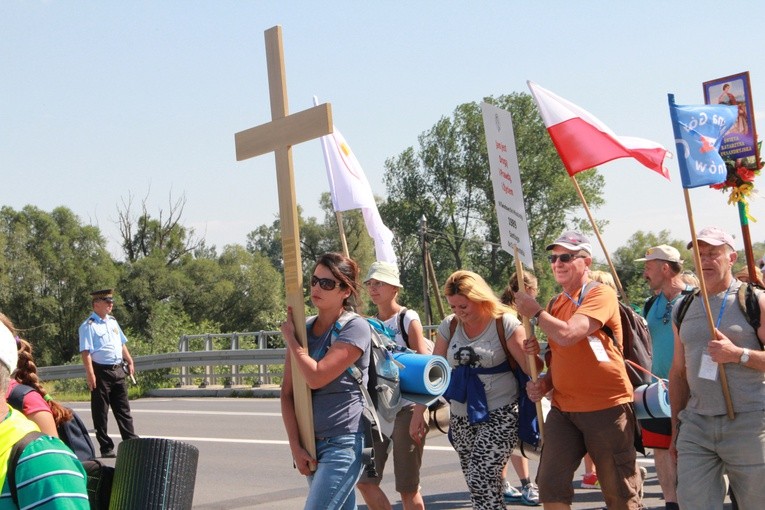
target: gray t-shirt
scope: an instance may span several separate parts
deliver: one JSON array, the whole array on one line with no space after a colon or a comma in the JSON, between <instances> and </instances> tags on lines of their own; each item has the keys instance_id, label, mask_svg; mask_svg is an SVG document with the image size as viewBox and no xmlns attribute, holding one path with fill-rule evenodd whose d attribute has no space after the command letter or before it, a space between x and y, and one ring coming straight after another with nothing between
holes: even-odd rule
<instances>
[{"instance_id":1,"label":"gray t-shirt","mask_svg":"<svg viewBox=\"0 0 765 510\"><path fill-rule=\"evenodd\" d=\"M324 438L362 431L361 417L364 406L364 397L357 383L346 370L342 374L322 388L312 390L312 402L315 436ZM364 379L363 384L367 385L370 355L371 335L368 323L363 318L355 316L346 323L336 338L332 337L331 328L323 335L319 337L313 335L311 326L314 319L307 320L307 332L309 352L313 353L319 348L332 342L343 342L357 347L363 351L362 355L354 364L362 371Z\"/></svg>"},{"instance_id":2,"label":"gray t-shirt","mask_svg":"<svg viewBox=\"0 0 765 510\"><path fill-rule=\"evenodd\" d=\"M690 395L686 409L705 416L719 416L727 414L718 368L717 379L713 381L699 377L702 355L706 352L708 343L711 336L701 296L695 296L683 319L680 328L680 339L684 348L687 380L689 385ZM725 296L725 307L717 328L737 346L755 351L761 349L754 330L747 322L737 300L737 290L742 283L735 280L729 291L709 296L709 302L713 321L716 325ZM734 412L765 411L765 373L734 363L725 363L725 370ZM675 319L679 306L675 306L673 313Z\"/></svg>"},{"instance_id":3,"label":"gray t-shirt","mask_svg":"<svg viewBox=\"0 0 765 510\"><path fill-rule=\"evenodd\" d=\"M474 366L487 367L493 367L502 363L507 359L503 348L500 343L494 318L490 321L484 331L474 338L468 338L465 333L462 324L458 323L454 336L450 339L449 325L454 315L450 315L443 320L438 329L438 333L448 341L447 360L452 369L462 363L468 363ZM512 371L496 374L478 375L484 386L489 411L514 403L518 398L518 383ZM505 331L506 342L521 322L511 314L505 313L502 319ZM467 416L467 404L453 401L450 404L450 413L459 416Z\"/></svg>"}]
</instances>

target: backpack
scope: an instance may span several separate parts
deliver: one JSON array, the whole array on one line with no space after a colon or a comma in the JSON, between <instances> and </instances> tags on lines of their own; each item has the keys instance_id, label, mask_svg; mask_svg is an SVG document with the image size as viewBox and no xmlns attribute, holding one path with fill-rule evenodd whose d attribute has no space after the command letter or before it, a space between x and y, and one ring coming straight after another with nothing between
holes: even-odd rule
<instances>
[{"instance_id":1,"label":"backpack","mask_svg":"<svg viewBox=\"0 0 765 510\"><path fill-rule=\"evenodd\" d=\"M660 295L658 294L654 294L647 299L644 305L642 314L644 318L647 318L649 312L651 308ZM681 291L680 295L685 295L689 294L698 290L697 288L687 284L685 289Z\"/></svg>"},{"instance_id":2,"label":"backpack","mask_svg":"<svg viewBox=\"0 0 765 510\"><path fill-rule=\"evenodd\" d=\"M625 361L625 367L630 381L635 388L652 382L650 371L652 364L652 343L649 329L644 318L622 302L618 300L618 305L623 335L621 352ZM581 298L582 300L590 289L600 284L600 282L592 281L587 283L582 291ZM602 329L617 346L616 340L612 330L607 326L603 324ZM560 294L552 299L548 305L548 313L559 296ZM633 365L638 365L647 371L641 370Z\"/></svg>"},{"instance_id":3,"label":"backpack","mask_svg":"<svg viewBox=\"0 0 765 510\"><path fill-rule=\"evenodd\" d=\"M647 384L651 384L652 376L645 371L635 367L633 363L650 372L652 365L652 341L646 320L629 306L620 301L618 302L623 336L623 348L622 353L624 357L627 373L634 388ZM603 329L612 340L616 343L613 333L606 325Z\"/></svg>"},{"instance_id":4,"label":"backpack","mask_svg":"<svg viewBox=\"0 0 765 510\"><path fill-rule=\"evenodd\" d=\"M532 379L521 368L507 348L505 330L501 316L495 319L498 336L512 371L518 383L519 392L518 405L518 429L519 443L517 447L523 457L530 458L529 454L534 453L538 455L541 449L541 438L536 406L536 403L529 398L526 389L526 384ZM457 320L456 315L450 322L450 340L456 330Z\"/></svg>"},{"instance_id":5,"label":"backpack","mask_svg":"<svg viewBox=\"0 0 765 510\"><path fill-rule=\"evenodd\" d=\"M375 439L382 441L384 435L389 437L392 435L395 418L403 403L401 398L400 381L398 375L398 364L391 354L396 350L401 351L395 341L395 333L378 319L369 317L364 318L368 324L371 338L370 347L370 361L368 369L368 381L366 386L363 382L363 373L354 363L347 370L351 377L355 380L364 396L364 410L362 416L364 427L364 447L362 451L362 464L369 477L377 477L373 444ZM333 326L330 334L332 342L339 335L343 328L351 319L362 316L350 312L342 314ZM311 355L317 362L325 354L327 349L322 347L320 351ZM307 322L308 328L315 317L308 317Z\"/></svg>"},{"instance_id":6,"label":"backpack","mask_svg":"<svg viewBox=\"0 0 765 510\"><path fill-rule=\"evenodd\" d=\"M746 285L741 285L737 292L737 302L748 323L754 330L761 347L765 349L762 341L757 333L761 323L761 312L758 300L759 296L763 291L759 286L748 282ZM701 291L696 287L692 292L688 293L677 305L678 309L676 315L675 324L679 333L681 324L693 300Z\"/></svg>"},{"instance_id":7,"label":"backpack","mask_svg":"<svg viewBox=\"0 0 765 510\"><path fill-rule=\"evenodd\" d=\"M407 307L402 307L398 315L398 319L399 331L406 346L406 347L411 349L409 342L409 336L407 331L405 328L404 321L407 310ZM427 345L428 350L427 354L432 354L434 347L434 342L429 338L425 335L425 341Z\"/></svg>"},{"instance_id":8,"label":"backpack","mask_svg":"<svg viewBox=\"0 0 765 510\"><path fill-rule=\"evenodd\" d=\"M115 468L103 464L95 459L81 461L86 472L88 497L91 510L108 510ZM8 484L12 499L18 508L19 505L16 481L16 468L25 448L32 442L45 434L38 431L32 431L27 434L12 447L8 461L7 476Z\"/></svg>"},{"instance_id":9,"label":"backpack","mask_svg":"<svg viewBox=\"0 0 765 510\"><path fill-rule=\"evenodd\" d=\"M395 418L403 403L401 396L400 381L398 374L398 370L401 365L393 358L393 352L407 352L395 343L395 333L378 319L373 317L364 317L369 327L371 336L370 359L367 385L363 385L363 373L354 365L348 368L348 372L358 383L365 397L366 403L378 428L378 432L387 436L391 435ZM332 338L337 338L343 328L352 318L361 316L351 313L345 313L337 320L332 329Z\"/></svg>"},{"instance_id":10,"label":"backpack","mask_svg":"<svg viewBox=\"0 0 765 510\"><path fill-rule=\"evenodd\" d=\"M72 419L57 426L57 430L59 437L75 454L80 461L93 460L96 456L95 448L90 438L88 430L81 418L73 410L69 409L72 413ZM23 410L23 401L25 396L32 391L37 391L33 387L19 383L11 392L8 398L8 404L20 411Z\"/></svg>"}]
</instances>

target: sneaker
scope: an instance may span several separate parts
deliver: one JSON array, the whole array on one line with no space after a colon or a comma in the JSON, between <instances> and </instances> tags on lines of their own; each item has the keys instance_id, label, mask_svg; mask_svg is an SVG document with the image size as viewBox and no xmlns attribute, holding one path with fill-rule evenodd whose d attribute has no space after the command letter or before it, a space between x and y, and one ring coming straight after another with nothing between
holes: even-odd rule
<instances>
[{"instance_id":1,"label":"sneaker","mask_svg":"<svg viewBox=\"0 0 765 510\"><path fill-rule=\"evenodd\" d=\"M523 499L522 494L518 489L511 485L509 481L505 480L503 483L503 492L505 504L506 503L520 502Z\"/></svg>"},{"instance_id":2,"label":"sneaker","mask_svg":"<svg viewBox=\"0 0 765 510\"><path fill-rule=\"evenodd\" d=\"M581 488L592 489L600 489L599 479L598 481L597 473L587 473L583 475L581 484Z\"/></svg>"},{"instance_id":3,"label":"sneaker","mask_svg":"<svg viewBox=\"0 0 765 510\"><path fill-rule=\"evenodd\" d=\"M115 450L109 450L101 452L101 457L104 458L116 458L116 453L113 451Z\"/></svg>"},{"instance_id":4,"label":"sneaker","mask_svg":"<svg viewBox=\"0 0 765 510\"><path fill-rule=\"evenodd\" d=\"M524 486L521 491L522 499L522 504L529 506L536 506L540 505L538 488L536 484L532 482L530 482Z\"/></svg>"}]
</instances>

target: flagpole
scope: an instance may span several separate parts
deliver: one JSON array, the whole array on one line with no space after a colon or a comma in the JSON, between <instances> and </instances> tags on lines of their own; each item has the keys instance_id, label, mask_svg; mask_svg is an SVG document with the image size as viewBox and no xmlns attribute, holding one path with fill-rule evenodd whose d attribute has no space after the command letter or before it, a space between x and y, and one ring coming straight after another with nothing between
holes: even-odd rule
<instances>
[{"instance_id":1,"label":"flagpole","mask_svg":"<svg viewBox=\"0 0 765 510\"><path fill-rule=\"evenodd\" d=\"M343 253L346 257L350 258L349 250L348 248L346 236L344 229L343 216L341 211L336 211L335 215L338 227Z\"/></svg>"},{"instance_id":2,"label":"flagpole","mask_svg":"<svg viewBox=\"0 0 765 510\"><path fill-rule=\"evenodd\" d=\"M747 211L747 204L742 200L738 200L738 207L739 217L744 245L744 249L748 272L750 282L755 282L760 285L764 285L757 276L755 270L756 265L754 258L749 227L749 221Z\"/></svg>"},{"instance_id":3,"label":"flagpole","mask_svg":"<svg viewBox=\"0 0 765 510\"><path fill-rule=\"evenodd\" d=\"M689 193L687 188L683 188L689 225L691 231L694 256L694 261L696 269L696 274L699 280L701 293L705 310L710 333L712 338L716 338L715 331L715 326L713 321L703 274L698 244L691 206ZM727 415L731 420L735 419L735 416L727 380L725 368L723 363L718 363L723 394L725 399Z\"/></svg>"},{"instance_id":4,"label":"flagpole","mask_svg":"<svg viewBox=\"0 0 765 510\"><path fill-rule=\"evenodd\" d=\"M522 263L520 259L517 246L513 246L516 271L516 279L519 291L525 291L524 274ZM540 442L544 443L544 417L541 399L535 403L536 407L537 416L540 435ZM538 380L538 372L536 364L536 356L529 354L527 356L531 379L535 384ZM522 320L527 339L534 336L533 326L531 324L529 318L524 316Z\"/></svg>"},{"instance_id":5,"label":"flagpole","mask_svg":"<svg viewBox=\"0 0 765 510\"><path fill-rule=\"evenodd\" d=\"M598 228L589 208L586 200L574 175L569 175L578 194L598 240L604 253L612 274L619 293L624 303L630 305L628 296L624 290L608 251L601 236Z\"/></svg>"}]
</instances>

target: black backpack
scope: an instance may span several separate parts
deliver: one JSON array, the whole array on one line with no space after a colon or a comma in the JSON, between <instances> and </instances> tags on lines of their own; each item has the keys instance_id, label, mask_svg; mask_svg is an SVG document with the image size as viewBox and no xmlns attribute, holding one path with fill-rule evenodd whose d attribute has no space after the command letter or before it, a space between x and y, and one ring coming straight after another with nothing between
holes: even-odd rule
<instances>
[{"instance_id":1,"label":"black backpack","mask_svg":"<svg viewBox=\"0 0 765 510\"><path fill-rule=\"evenodd\" d=\"M96 456L95 449L88 432L87 428L82 420L71 408L72 414L72 419L57 426L57 430L59 437L75 454L80 461L93 460ZM23 409L23 401L25 396L36 389L32 387L24 384L18 384L11 392L8 399L8 404L21 412Z\"/></svg>"},{"instance_id":2,"label":"black backpack","mask_svg":"<svg viewBox=\"0 0 765 510\"><path fill-rule=\"evenodd\" d=\"M756 284L748 283L739 287L736 300L748 323L754 330L762 349L764 344L757 333L761 323L761 312L758 300L759 296L764 290ZM696 288L688 294L677 305L678 309L676 315L675 324L679 333L681 324L695 296L700 293L700 289Z\"/></svg>"},{"instance_id":3,"label":"black backpack","mask_svg":"<svg viewBox=\"0 0 765 510\"><path fill-rule=\"evenodd\" d=\"M407 309L406 307L402 307L398 315L398 321L399 331L404 341L407 348L411 348L409 341L409 336L404 324L405 314L406 316ZM428 353L432 354L434 347L434 343L426 334L425 341L429 351Z\"/></svg>"}]
</instances>

